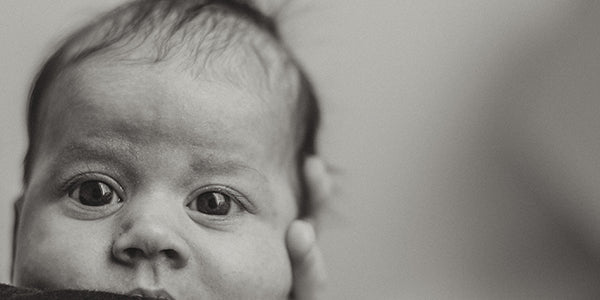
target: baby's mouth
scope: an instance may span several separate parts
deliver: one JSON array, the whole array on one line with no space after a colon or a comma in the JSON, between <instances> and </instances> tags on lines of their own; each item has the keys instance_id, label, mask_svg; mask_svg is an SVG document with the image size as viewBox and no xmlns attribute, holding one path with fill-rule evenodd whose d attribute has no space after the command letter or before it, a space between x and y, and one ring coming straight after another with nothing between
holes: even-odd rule
<instances>
[{"instance_id":1,"label":"baby's mouth","mask_svg":"<svg viewBox=\"0 0 600 300\"><path fill-rule=\"evenodd\" d=\"M127 293L127 295L143 297L158 299L160 299L175 300L176 299L165 290L163 289L149 289L137 288Z\"/></svg>"}]
</instances>

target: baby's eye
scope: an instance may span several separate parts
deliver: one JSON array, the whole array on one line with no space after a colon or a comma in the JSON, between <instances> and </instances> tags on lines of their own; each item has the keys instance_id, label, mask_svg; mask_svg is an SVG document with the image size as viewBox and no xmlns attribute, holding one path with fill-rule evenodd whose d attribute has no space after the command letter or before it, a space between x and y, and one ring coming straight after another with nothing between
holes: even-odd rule
<instances>
[{"instance_id":1,"label":"baby's eye","mask_svg":"<svg viewBox=\"0 0 600 300\"><path fill-rule=\"evenodd\" d=\"M93 180L89 180L91 181L86 181L79 184L67 194L73 199L76 200L82 204L88 206L102 206L121 201L118 196L114 189L107 184L101 181Z\"/></svg>"},{"instance_id":2,"label":"baby's eye","mask_svg":"<svg viewBox=\"0 0 600 300\"><path fill-rule=\"evenodd\" d=\"M232 206L232 200L230 196L224 193L216 191L212 191L208 192L205 192L199 195L192 201L187 205L191 209L209 215L226 215L230 213Z\"/></svg>"}]
</instances>

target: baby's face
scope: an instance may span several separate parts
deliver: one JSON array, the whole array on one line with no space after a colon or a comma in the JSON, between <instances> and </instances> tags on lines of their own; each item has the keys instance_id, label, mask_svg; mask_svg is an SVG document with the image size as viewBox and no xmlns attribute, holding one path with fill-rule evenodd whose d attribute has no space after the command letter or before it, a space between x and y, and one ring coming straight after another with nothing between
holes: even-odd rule
<instances>
[{"instance_id":1,"label":"baby's face","mask_svg":"<svg viewBox=\"0 0 600 300\"><path fill-rule=\"evenodd\" d=\"M282 124L289 114L276 96L265 97L225 81L194 78L188 72L166 64L121 64L89 60L69 70L57 79L44 100L48 105L30 182L25 191L16 241L14 284L44 288L90 289L129 293L136 290L155 295L165 292L177 299L256 299L285 298L291 284L291 271L285 244L286 229L297 213L291 174L294 167L287 123Z\"/></svg>"}]
</instances>

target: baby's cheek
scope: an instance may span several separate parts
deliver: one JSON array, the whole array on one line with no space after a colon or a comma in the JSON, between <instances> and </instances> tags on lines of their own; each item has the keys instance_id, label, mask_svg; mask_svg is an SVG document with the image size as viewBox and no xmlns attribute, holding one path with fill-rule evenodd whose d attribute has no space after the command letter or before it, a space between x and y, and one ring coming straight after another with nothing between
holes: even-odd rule
<instances>
[{"instance_id":1,"label":"baby's cheek","mask_svg":"<svg viewBox=\"0 0 600 300\"><path fill-rule=\"evenodd\" d=\"M89 230L83 230L81 224L63 217L50 206L39 209L33 209L22 216L24 224L18 233L19 239L15 264L15 284L25 286L40 288L52 288L56 289L89 287L92 283L97 288L98 279L106 276L96 276L100 270L99 266L103 257L99 252L102 246L98 244L105 240L96 229L94 233Z\"/></svg>"},{"instance_id":2,"label":"baby's cheek","mask_svg":"<svg viewBox=\"0 0 600 300\"><path fill-rule=\"evenodd\" d=\"M230 299L286 299L291 287L291 268L286 248L284 242L277 239L262 239L251 236L242 236L236 240L236 245L228 248L234 251L220 251L211 261L214 267L221 269L220 276L212 277L211 281L217 281L208 284L214 286L216 282L221 291Z\"/></svg>"}]
</instances>

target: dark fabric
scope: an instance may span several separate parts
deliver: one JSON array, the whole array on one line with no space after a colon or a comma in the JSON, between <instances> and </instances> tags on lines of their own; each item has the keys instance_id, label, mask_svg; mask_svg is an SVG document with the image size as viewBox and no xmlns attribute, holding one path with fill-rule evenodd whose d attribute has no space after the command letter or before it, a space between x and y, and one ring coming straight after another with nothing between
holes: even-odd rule
<instances>
[{"instance_id":1,"label":"dark fabric","mask_svg":"<svg viewBox=\"0 0 600 300\"><path fill-rule=\"evenodd\" d=\"M0 299L9 299L24 300L35 299L58 300L83 299L99 300L104 299L116 300L147 299L151 299L134 296L128 296L103 292L72 290L51 290L45 291L34 289L17 287L4 284L0 284Z\"/></svg>"}]
</instances>

